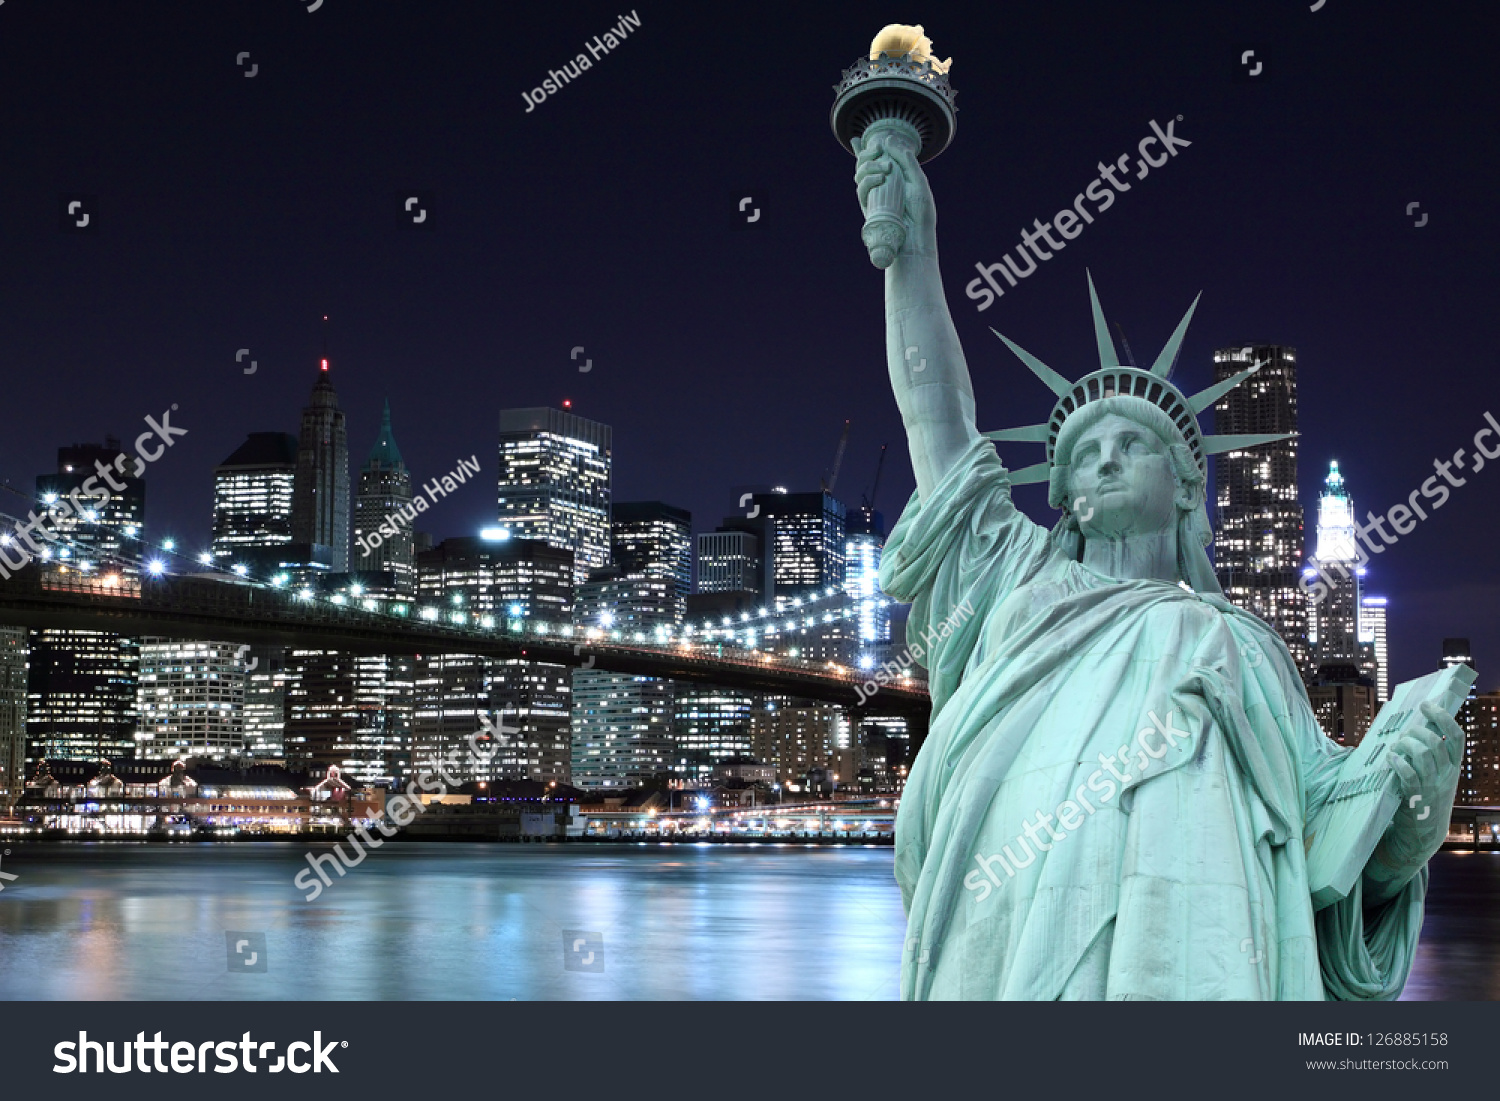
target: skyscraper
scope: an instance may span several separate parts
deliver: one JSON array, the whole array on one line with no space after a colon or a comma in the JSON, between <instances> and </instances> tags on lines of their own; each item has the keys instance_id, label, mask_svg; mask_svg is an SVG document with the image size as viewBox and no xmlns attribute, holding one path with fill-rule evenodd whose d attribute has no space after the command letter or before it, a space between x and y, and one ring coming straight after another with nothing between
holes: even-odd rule
<instances>
[{"instance_id":1,"label":"skyscraper","mask_svg":"<svg viewBox=\"0 0 1500 1101\"><path fill-rule=\"evenodd\" d=\"M331 547L316 551L311 545L294 543L294 500L299 457L298 437L283 432L255 432L215 470L213 556L222 565L249 565L260 576L287 566L300 582L308 573L324 574L331 565ZM244 683L240 713L241 741L245 751L257 761L286 761L284 739L286 703L286 647L259 643L247 651L235 646ZM320 556L319 569L312 569L314 558Z\"/></svg>"},{"instance_id":2,"label":"skyscraper","mask_svg":"<svg viewBox=\"0 0 1500 1101\"><path fill-rule=\"evenodd\" d=\"M1312 671L1307 636L1307 601L1298 584L1303 542L1303 513L1299 502L1297 476L1298 438L1294 437L1269 444L1222 453L1215 458L1216 499L1213 548L1216 574L1228 600L1266 620L1282 638L1305 677ZM1267 365L1215 403L1215 434L1297 432L1297 382L1295 349L1286 346L1252 343L1218 349L1214 355L1215 382L1223 381L1259 361Z\"/></svg>"},{"instance_id":3,"label":"skyscraper","mask_svg":"<svg viewBox=\"0 0 1500 1101\"><path fill-rule=\"evenodd\" d=\"M1387 633L1387 598L1379 596L1366 596L1361 599L1360 614L1360 636L1361 648L1368 647L1373 659L1373 666L1370 673L1376 684L1376 698L1378 705L1389 701L1389 667Z\"/></svg>"},{"instance_id":4,"label":"skyscraper","mask_svg":"<svg viewBox=\"0 0 1500 1101\"><path fill-rule=\"evenodd\" d=\"M880 590L878 580L884 541L884 526L881 514L867 506L848 510L846 523L845 571L844 591L854 613L851 628L854 645L850 660L863 669L874 668L887 659L891 641L890 601Z\"/></svg>"},{"instance_id":5,"label":"skyscraper","mask_svg":"<svg viewBox=\"0 0 1500 1101\"><path fill-rule=\"evenodd\" d=\"M698 564L696 589L698 593L744 593L764 597L762 549L760 537L753 532L741 530L726 530L722 527L717 531L700 533L697 537Z\"/></svg>"},{"instance_id":6,"label":"skyscraper","mask_svg":"<svg viewBox=\"0 0 1500 1101\"><path fill-rule=\"evenodd\" d=\"M214 470L214 497L212 554L220 562L231 560L240 549L278 546L293 543L293 498L298 459L298 439L293 435L280 432L255 432Z\"/></svg>"},{"instance_id":7,"label":"skyscraper","mask_svg":"<svg viewBox=\"0 0 1500 1101\"><path fill-rule=\"evenodd\" d=\"M664 679L577 668L572 672L571 753L571 784L581 788L632 788L669 771L673 748L672 733L674 686ZM618 566L594 571L578 591L574 623L585 638L618 635L629 640L639 634L650 640L657 627L673 627L681 621L682 600L676 596L676 579L644 568L631 576Z\"/></svg>"},{"instance_id":8,"label":"skyscraper","mask_svg":"<svg viewBox=\"0 0 1500 1101\"><path fill-rule=\"evenodd\" d=\"M139 641L112 633L87 630L46 629L30 631L27 714L28 764L47 757L79 760L124 759L135 756ZM75 445L58 449L58 472L37 477L37 493L44 505L60 501L97 474L97 485L109 487L109 500L59 518L53 526L57 539L41 545L43 573L72 576L110 588L127 582L138 573L132 560L138 555L145 517L145 483L133 475L134 457L121 450L118 441L107 437L103 445Z\"/></svg>"},{"instance_id":9,"label":"skyscraper","mask_svg":"<svg viewBox=\"0 0 1500 1101\"><path fill-rule=\"evenodd\" d=\"M23 790L25 780L26 736L25 718L27 697L27 632L25 628L0 627L0 814L8 814Z\"/></svg>"},{"instance_id":10,"label":"skyscraper","mask_svg":"<svg viewBox=\"0 0 1500 1101\"><path fill-rule=\"evenodd\" d=\"M1473 805L1489 805L1487 798L1499 790L1494 765L1500 762L1499 747L1485 728L1490 717L1487 708L1481 709L1476 680L1455 717L1467 737L1459 789L1459 800ZM1476 668L1468 638L1450 637L1443 640L1439 669L1445 669L1461 664Z\"/></svg>"},{"instance_id":11,"label":"skyscraper","mask_svg":"<svg viewBox=\"0 0 1500 1101\"><path fill-rule=\"evenodd\" d=\"M345 419L330 377L328 360L324 357L307 406L302 411L293 499L293 542L331 547L331 568L334 573L348 572L349 566L350 514L350 480Z\"/></svg>"},{"instance_id":12,"label":"skyscraper","mask_svg":"<svg viewBox=\"0 0 1500 1101\"><path fill-rule=\"evenodd\" d=\"M412 767L422 770L454 753L465 780L486 781L505 778L568 782L570 767L570 668L530 660L490 658L464 654L427 654L417 660ZM418 602L423 614L499 623L537 621L562 627L572 619L574 565L571 552L535 540L479 538L451 538L418 555ZM486 764L468 767L467 739L481 729L480 717L488 716L497 726L502 715L506 725L517 729Z\"/></svg>"},{"instance_id":13,"label":"skyscraper","mask_svg":"<svg viewBox=\"0 0 1500 1101\"><path fill-rule=\"evenodd\" d=\"M1308 632L1314 669L1330 663L1358 664L1361 658L1359 636L1360 583L1364 570L1358 564L1353 503L1335 460L1325 480L1325 489L1319 500L1316 549L1312 559L1321 583L1308 588L1309 601Z\"/></svg>"},{"instance_id":14,"label":"skyscraper","mask_svg":"<svg viewBox=\"0 0 1500 1101\"><path fill-rule=\"evenodd\" d=\"M576 583L586 580L589 571L611 563L611 428L566 411L543 407L501 410L499 421L498 520L518 540L539 540L574 553Z\"/></svg>"},{"instance_id":15,"label":"skyscraper","mask_svg":"<svg viewBox=\"0 0 1500 1101\"><path fill-rule=\"evenodd\" d=\"M244 715L245 667L240 655L242 648L234 643L146 638L141 643L138 700L137 756L148 758L206 757L220 760L238 757L244 749Z\"/></svg>"},{"instance_id":16,"label":"skyscraper","mask_svg":"<svg viewBox=\"0 0 1500 1101\"><path fill-rule=\"evenodd\" d=\"M833 586L842 587L845 581L845 563L846 507L828 492L792 493L774 491L754 494L752 502L770 526L769 544L773 593L766 593L767 599L788 600Z\"/></svg>"},{"instance_id":17,"label":"skyscraper","mask_svg":"<svg viewBox=\"0 0 1500 1101\"><path fill-rule=\"evenodd\" d=\"M692 590L692 560L693 556L692 519L690 512L658 501L614 503L612 507L611 538L613 564L628 577L660 578L670 582L673 596L681 603Z\"/></svg>"},{"instance_id":18,"label":"skyscraper","mask_svg":"<svg viewBox=\"0 0 1500 1101\"><path fill-rule=\"evenodd\" d=\"M412 480L393 436L388 400L384 407L380 432L359 475L354 517L355 538L354 569L360 573L383 572L391 574L395 593L409 596L415 592L415 572L412 528L400 517L412 504ZM389 516L395 535L380 529Z\"/></svg>"}]
</instances>

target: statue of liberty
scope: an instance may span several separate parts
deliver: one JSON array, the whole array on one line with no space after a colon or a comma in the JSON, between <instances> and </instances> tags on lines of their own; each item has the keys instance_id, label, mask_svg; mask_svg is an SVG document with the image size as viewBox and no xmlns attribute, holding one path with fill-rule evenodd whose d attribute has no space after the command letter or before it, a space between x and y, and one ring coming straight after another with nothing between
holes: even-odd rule
<instances>
[{"instance_id":1,"label":"statue of liberty","mask_svg":"<svg viewBox=\"0 0 1500 1101\"><path fill-rule=\"evenodd\" d=\"M1413 707L1389 748L1402 799L1343 898L1315 910L1307 853L1350 752L1321 733L1289 650L1267 624L1224 599L1205 550L1211 536L1205 506L1206 456L1282 437L1204 437L1196 417L1255 368L1188 398L1168 378L1192 313L1191 308L1150 369L1119 365L1091 279L1089 286L1101 366L1075 383L1006 339L1005 343L1058 398L1046 423L982 435L977 429L972 388L939 276L933 197L911 141L892 130L855 140L859 200L868 215L874 189L899 176L905 234L884 274L889 373L907 431L917 487L885 547L880 585L895 600L912 603L908 634L944 627L927 655L934 716L899 805L895 867L909 921L902 980L903 999L1395 999L1406 981L1421 925L1429 859L1445 838L1464 745L1462 730L1440 706ZM1011 486L1044 481L1061 519L1049 532L1015 509ZM1045 443L1047 462L1010 472L990 442L994 439Z\"/></svg>"}]
</instances>

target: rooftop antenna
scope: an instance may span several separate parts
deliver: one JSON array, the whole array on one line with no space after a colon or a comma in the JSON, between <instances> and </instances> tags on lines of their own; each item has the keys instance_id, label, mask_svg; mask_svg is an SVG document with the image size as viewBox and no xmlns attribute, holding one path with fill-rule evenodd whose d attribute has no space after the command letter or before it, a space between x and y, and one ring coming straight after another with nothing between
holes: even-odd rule
<instances>
[{"instance_id":1,"label":"rooftop antenna","mask_svg":"<svg viewBox=\"0 0 1500 1101\"><path fill-rule=\"evenodd\" d=\"M1135 361L1122 326L1116 321L1115 326L1119 332L1122 344L1126 353L1127 358L1129 365L1133 367L1138 366Z\"/></svg>"}]
</instances>

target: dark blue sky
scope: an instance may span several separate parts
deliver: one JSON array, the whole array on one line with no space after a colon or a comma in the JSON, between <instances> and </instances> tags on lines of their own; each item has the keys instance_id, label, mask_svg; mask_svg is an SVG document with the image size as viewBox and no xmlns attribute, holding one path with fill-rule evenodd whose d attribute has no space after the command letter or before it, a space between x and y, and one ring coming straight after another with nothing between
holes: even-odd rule
<instances>
[{"instance_id":1,"label":"dark blue sky","mask_svg":"<svg viewBox=\"0 0 1500 1101\"><path fill-rule=\"evenodd\" d=\"M614 426L616 499L660 498L691 509L701 531L733 509L731 486L769 482L814 489L847 417L854 423L838 493L858 502L883 441L893 444L878 502L891 518L913 485L884 365L881 280L861 246L851 160L827 129L831 87L885 19L921 19L952 68L961 113L955 145L930 166L950 301L969 359L985 429L1042 419L1049 396L987 331L991 324L1072 378L1096 365L1083 270L1092 269L1107 313L1149 363L1195 293L1204 296L1177 370L1185 388L1207 385L1213 348L1246 339L1288 343L1299 349L1304 504L1336 457L1362 514L1401 502L1500 408L1491 317L1496 296L1496 9L1472 3L1291 2L1106 4L1060 0L873 10L867 4L765 5L740 13L705 5L497 5L291 0L184 4L15 0L0 8L0 338L6 396L0 477L28 489L62 443L136 434L172 403L190 434L148 472L148 527L194 545L208 540L212 468L254 430L296 431L330 314L330 351L356 463L372 444L388 396L401 449L420 480L477 453L486 475L426 517L436 537L471 532L491 520L498 409L560 402ZM1500 685L1498 463L1374 563L1367 585L1390 599L1394 674L1403 679L1433 667L1444 635L1472 636L1484 688ZM1161 121L1193 144L1133 188L1031 278L981 314L962 294L976 263L997 261L1034 217L1048 218ZM634 9L642 25L529 115L522 96ZM433 194L431 233L396 229L397 193L409 187ZM59 231L59 195L97 195L97 235ZM764 207L755 229L731 230L739 197ZM1261 79L1234 80L1246 48L1267 62ZM1040 459L1039 448L1006 445L1012 466ZM247 377L233 357L245 346L259 367ZM1050 524L1037 489L1020 501ZM569 352L581 344L594 367L581 374Z\"/></svg>"}]
</instances>

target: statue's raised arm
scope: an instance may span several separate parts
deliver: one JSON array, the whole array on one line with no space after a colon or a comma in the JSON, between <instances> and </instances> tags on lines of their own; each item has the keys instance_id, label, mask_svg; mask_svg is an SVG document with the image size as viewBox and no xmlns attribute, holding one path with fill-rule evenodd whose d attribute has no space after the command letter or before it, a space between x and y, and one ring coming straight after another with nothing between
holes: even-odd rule
<instances>
[{"instance_id":1,"label":"statue's raised arm","mask_svg":"<svg viewBox=\"0 0 1500 1101\"><path fill-rule=\"evenodd\" d=\"M901 217L907 231L893 263L885 269L886 339L890 377L907 433L919 496L925 498L978 436L973 394L964 356L944 295L938 264L935 205L927 178L917 162L917 151L905 134L888 131L853 141L857 156L856 181L862 210L869 211L875 190L898 176L903 199Z\"/></svg>"}]
</instances>

